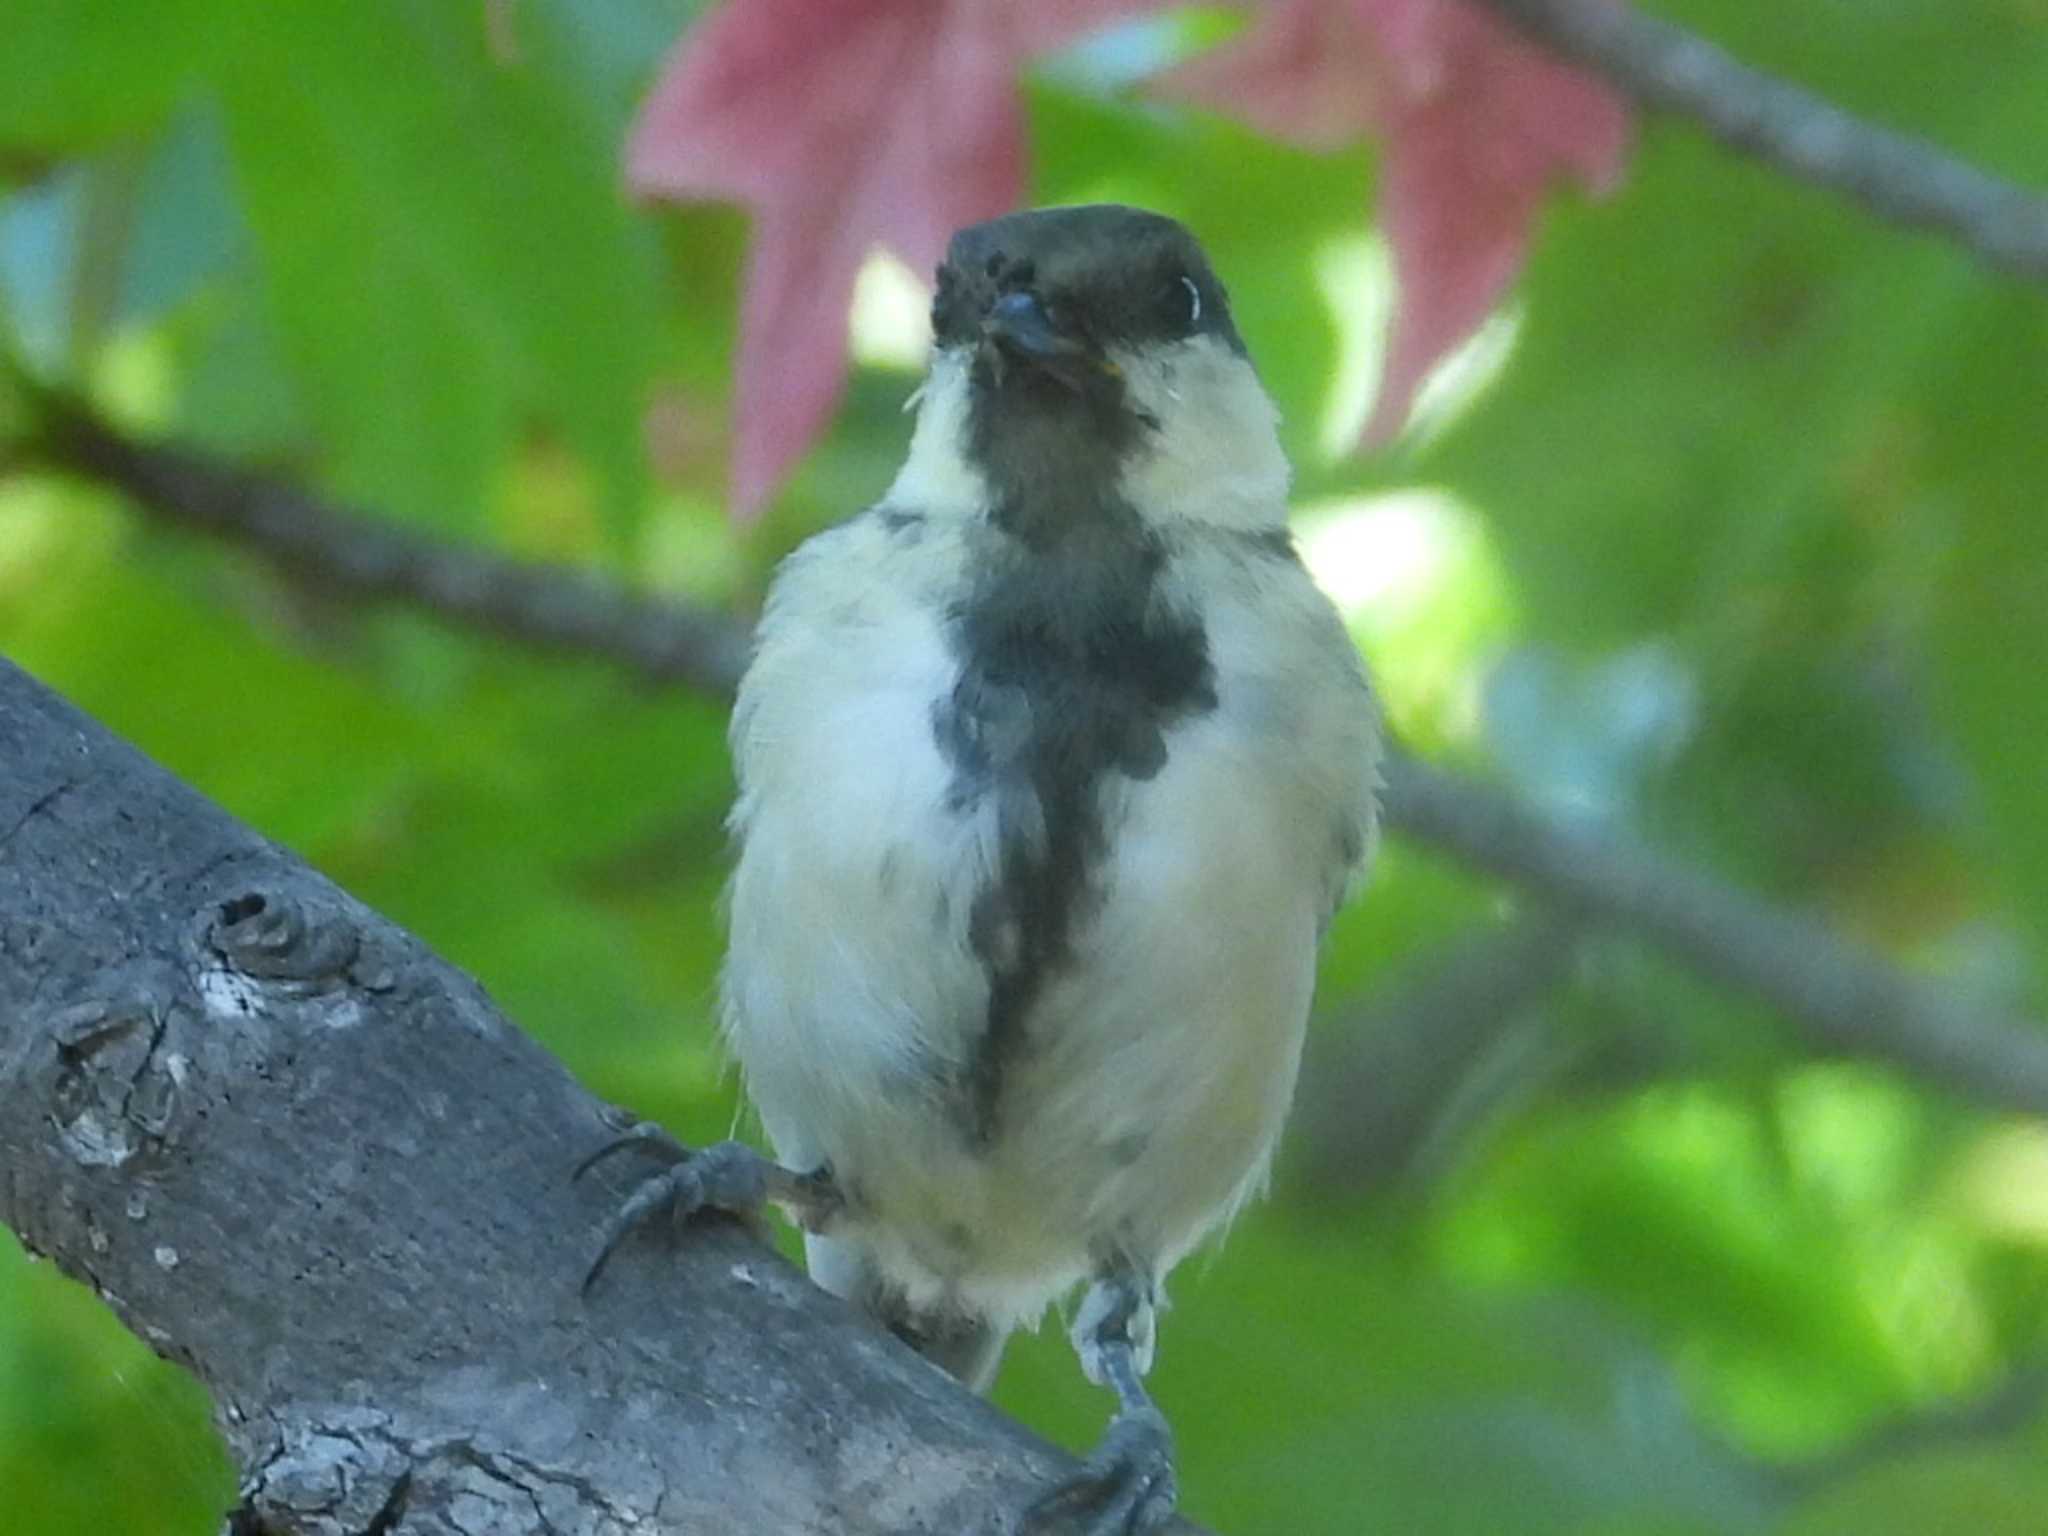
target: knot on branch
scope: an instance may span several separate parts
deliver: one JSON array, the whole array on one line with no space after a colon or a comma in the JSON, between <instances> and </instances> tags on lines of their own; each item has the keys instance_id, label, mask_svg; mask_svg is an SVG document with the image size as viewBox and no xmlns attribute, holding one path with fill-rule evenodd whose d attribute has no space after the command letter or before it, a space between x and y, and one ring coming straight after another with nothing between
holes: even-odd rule
<instances>
[{"instance_id":1,"label":"knot on branch","mask_svg":"<svg viewBox=\"0 0 2048 1536\"><path fill-rule=\"evenodd\" d=\"M357 960L361 946L358 927L337 903L313 901L276 890L246 889L201 911L205 946L247 976L267 981L315 985L344 977Z\"/></svg>"},{"instance_id":2,"label":"knot on branch","mask_svg":"<svg viewBox=\"0 0 2048 1536\"><path fill-rule=\"evenodd\" d=\"M52 1088L53 1109L67 1152L82 1166L121 1167L147 1146L163 1140L170 1129L186 1074L185 1059L163 1049L174 986L115 972L101 995L79 1000L58 1011L49 1025L58 1060Z\"/></svg>"}]
</instances>

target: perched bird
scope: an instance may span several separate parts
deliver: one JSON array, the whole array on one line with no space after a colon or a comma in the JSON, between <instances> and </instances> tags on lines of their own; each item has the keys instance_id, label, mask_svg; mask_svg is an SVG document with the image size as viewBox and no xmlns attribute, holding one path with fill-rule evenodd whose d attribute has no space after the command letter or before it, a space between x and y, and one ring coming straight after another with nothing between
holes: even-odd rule
<instances>
[{"instance_id":1,"label":"perched bird","mask_svg":"<svg viewBox=\"0 0 2048 1536\"><path fill-rule=\"evenodd\" d=\"M1123 206L1021 212L958 232L937 278L933 355L905 465L878 505L803 544L776 575L731 726L739 783L723 1027L780 1164L732 1143L685 1155L628 1200L605 1248L652 1209L780 1202L806 1227L810 1273L978 1391L990 1385L1007 1334L1086 1281L1071 1331L1083 1370L1118 1395L1117 1417L1080 1476L1033 1507L1027 1526L1074 1522L1095 1533L1149 1532L1172 1512L1176 1486L1169 1429L1144 1389L1165 1274L1262 1188L1295 1082L1320 935L1375 843L1376 713L1352 643L1296 556L1285 517L1289 475L1268 401L1204 252L1176 221Z\"/></svg>"}]
</instances>

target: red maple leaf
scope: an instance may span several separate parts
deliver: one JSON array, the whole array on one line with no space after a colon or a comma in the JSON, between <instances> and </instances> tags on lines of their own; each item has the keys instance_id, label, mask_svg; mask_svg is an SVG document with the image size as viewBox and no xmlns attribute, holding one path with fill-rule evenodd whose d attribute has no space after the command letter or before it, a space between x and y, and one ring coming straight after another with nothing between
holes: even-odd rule
<instances>
[{"instance_id":1,"label":"red maple leaf","mask_svg":"<svg viewBox=\"0 0 2048 1536\"><path fill-rule=\"evenodd\" d=\"M1026 58L1113 18L1157 8L1159 0L727 0L682 39L645 104L628 149L628 183L643 195L741 201L754 217L741 306L733 480L735 513L752 515L825 426L845 384L847 312L856 273L871 250L884 245L920 273L934 268L952 229L1012 208L1023 189L1023 128L1015 81ZM1470 0L1270 0L1245 36L1162 77L1161 92L1237 115L1269 135L1325 149L1368 135L1385 143L1384 210L1400 291L1369 442L1398 431L1428 371L1479 326L1521 266L1542 196L1567 175L1601 191L1617 177L1626 145L1627 114L1606 88L1516 37Z\"/></svg>"},{"instance_id":2,"label":"red maple leaf","mask_svg":"<svg viewBox=\"0 0 2048 1536\"><path fill-rule=\"evenodd\" d=\"M953 229L1011 209L1023 194L1024 134L1016 81L1025 59L1111 18L1156 7L1156 0L727 0L687 33L667 62L635 126L627 154L628 185L645 196L738 201L754 216L741 303L732 498L736 516L752 516L825 426L844 386L847 316L857 271L878 244L924 274L935 268Z\"/></svg>"},{"instance_id":3,"label":"red maple leaf","mask_svg":"<svg viewBox=\"0 0 2048 1536\"><path fill-rule=\"evenodd\" d=\"M1382 215L1392 250L1398 291L1379 393L1364 437L1382 443L1399 431L1428 372L1479 327L1522 265L1542 198L1567 176L1601 193L1620 175L1628 138L1627 110L1604 85L1526 42L1470 0L1271 0L1244 36L1171 72L1154 85L1163 94L1239 117L1268 135L1323 150L1369 134L1384 145Z\"/></svg>"}]
</instances>

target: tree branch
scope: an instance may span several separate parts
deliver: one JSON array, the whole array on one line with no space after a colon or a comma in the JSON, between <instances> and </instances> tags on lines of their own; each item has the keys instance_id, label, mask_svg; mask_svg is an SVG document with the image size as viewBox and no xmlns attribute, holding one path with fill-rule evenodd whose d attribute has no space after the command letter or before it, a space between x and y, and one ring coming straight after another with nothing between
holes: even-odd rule
<instances>
[{"instance_id":1,"label":"tree branch","mask_svg":"<svg viewBox=\"0 0 2048 1536\"><path fill-rule=\"evenodd\" d=\"M91 722L9 663L0 666L0 1220L106 1300L128 1326L206 1383L242 1480L235 1530L339 1536L396 1528L423 1536L621 1536L630 1531L854 1533L998 1530L1065 1460L801 1278L738 1224L707 1220L677 1240L636 1237L586 1301L578 1285L620 1188L568 1174L617 1124L561 1067L501 1017L475 982Z\"/></svg>"},{"instance_id":2,"label":"tree branch","mask_svg":"<svg viewBox=\"0 0 2048 1536\"><path fill-rule=\"evenodd\" d=\"M1397 755L1389 766L1384 809L1392 831L1536 893L1567 917L1633 934L1676 955L1710 978L1751 991L1780 1009L1819 1050L1891 1061L1994 1106L2048 1115L2048 1033L2031 1019L1969 1001L1952 988L1907 974L1814 921L1632 847L1611 844L1542 816L1497 791ZM220 536L274 558L317 587L377 599L396 599L530 643L602 657L652 678L728 697L736 685L748 644L739 622L710 610L638 597L596 576L514 562L342 510L190 451L129 439L74 405L51 401L37 453L53 465L124 491L155 517Z\"/></svg>"},{"instance_id":3,"label":"tree branch","mask_svg":"<svg viewBox=\"0 0 2048 1536\"><path fill-rule=\"evenodd\" d=\"M1998 269L2039 284L2048 284L2048 197L2002 180L1915 138L1871 124L1808 91L1748 67L1708 41L1617 0L1480 0L1533 39L1595 70L1640 105L1691 119L1717 139L1803 181L1846 195L1888 221L1943 233Z\"/></svg>"},{"instance_id":4,"label":"tree branch","mask_svg":"<svg viewBox=\"0 0 2048 1536\"><path fill-rule=\"evenodd\" d=\"M1410 837L1526 889L1539 891L1563 910L1640 937L1688 962L1704 975L1758 995L1795 1022L1820 1051L1887 1060L1992 1106L2048 1115L2048 1036L2034 1020L1969 1001L1954 987L1910 975L1803 914L1754 898L1642 849L1618 844L1545 818L1502 793L1396 755L1387 768L1389 819Z\"/></svg>"},{"instance_id":5,"label":"tree branch","mask_svg":"<svg viewBox=\"0 0 2048 1536\"><path fill-rule=\"evenodd\" d=\"M219 537L264 555L315 590L366 600L404 602L454 621L533 646L603 657L658 683L679 683L720 698L732 695L747 658L749 635L731 616L682 602L648 598L597 575L561 566L516 561L476 547L419 535L387 521L331 507L307 493L193 451L129 438L66 398L40 395L40 432L27 453L120 490L161 520Z\"/></svg>"}]
</instances>

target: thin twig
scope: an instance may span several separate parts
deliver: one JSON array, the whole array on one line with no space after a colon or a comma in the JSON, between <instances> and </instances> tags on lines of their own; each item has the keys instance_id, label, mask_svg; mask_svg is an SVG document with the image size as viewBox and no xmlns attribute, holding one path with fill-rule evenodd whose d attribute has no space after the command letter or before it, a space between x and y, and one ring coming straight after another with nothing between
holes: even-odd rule
<instances>
[{"instance_id":1,"label":"thin twig","mask_svg":"<svg viewBox=\"0 0 2048 1536\"><path fill-rule=\"evenodd\" d=\"M1992 266L2036 283L2048 284L2048 197L1995 177L1914 137L1872 124L1811 92L1751 68L1699 36L1615 0L1480 0L1535 40L1590 67L1641 105L1691 119L1720 141L1803 181L1844 194L1888 221L1944 233Z\"/></svg>"},{"instance_id":2,"label":"thin twig","mask_svg":"<svg viewBox=\"0 0 2048 1536\"><path fill-rule=\"evenodd\" d=\"M1889 1060L1990 1105L2048 1115L2048 1032L2027 1017L1974 1002L1950 985L1912 976L1800 914L1771 904L1650 853L1578 832L1485 786L1397 756L1386 773L1385 813L1392 830L1538 895L1567 917L1634 934L1684 959L1704 976L1748 990L1778 1007L1820 1051ZM214 534L273 558L314 583L367 598L396 600L528 643L607 659L657 682L678 683L720 698L731 696L748 651L746 628L730 615L640 595L595 575L513 561L337 508L189 450L132 440L72 403L52 404L40 453L47 462L121 489L156 517Z\"/></svg>"}]
</instances>

